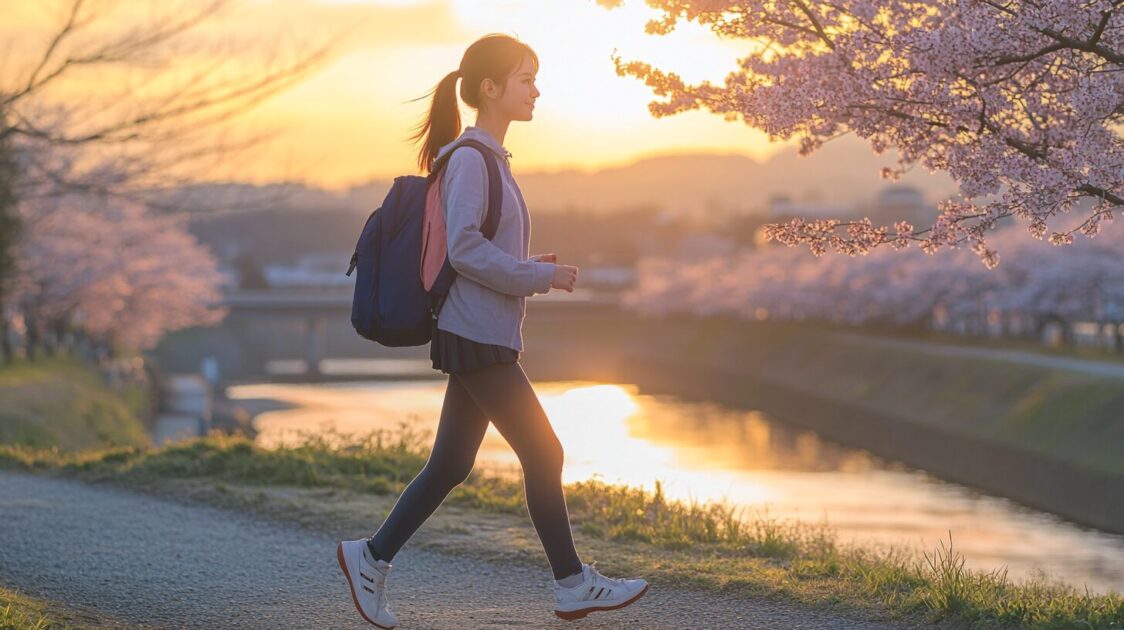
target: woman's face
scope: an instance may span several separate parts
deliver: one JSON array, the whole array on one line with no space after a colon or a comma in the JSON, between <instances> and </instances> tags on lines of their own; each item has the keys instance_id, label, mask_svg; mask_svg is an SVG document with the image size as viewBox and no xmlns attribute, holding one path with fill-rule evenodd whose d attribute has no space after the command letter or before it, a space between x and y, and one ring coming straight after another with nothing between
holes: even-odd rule
<instances>
[{"instance_id":1,"label":"woman's face","mask_svg":"<svg viewBox=\"0 0 1124 630\"><path fill-rule=\"evenodd\" d=\"M530 121L533 115L534 103L540 93L535 86L535 72L534 64L530 55L525 55L519 67L506 79L504 92L489 104L496 107L499 113L509 120Z\"/></svg>"}]
</instances>

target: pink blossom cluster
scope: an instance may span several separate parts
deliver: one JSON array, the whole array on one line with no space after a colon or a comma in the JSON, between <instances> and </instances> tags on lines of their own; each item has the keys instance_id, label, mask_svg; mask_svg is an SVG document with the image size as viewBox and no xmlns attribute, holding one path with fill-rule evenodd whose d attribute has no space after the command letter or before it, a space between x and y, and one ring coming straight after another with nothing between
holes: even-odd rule
<instances>
[{"instance_id":1,"label":"pink blossom cluster","mask_svg":"<svg viewBox=\"0 0 1124 630\"><path fill-rule=\"evenodd\" d=\"M1017 315L1031 322L1051 318L1081 321L1124 322L1124 248L1117 245L1124 237L1124 227L1110 226L1102 239L1081 241L1065 249L1025 237L1018 225L998 228L991 238L1005 250L1005 265L989 271L968 250L944 250L931 256L915 248L900 253L883 247L863 257L850 257L837 252L814 258L797 249L774 246L742 251L732 256L689 261L672 258L644 258L639 265L637 285L625 295L625 306L647 315L688 314L701 316L722 315L749 319L816 320L858 325L872 323L925 324L938 312L955 319L987 318L992 313L1003 316Z\"/></svg>"},{"instance_id":2,"label":"pink blossom cluster","mask_svg":"<svg viewBox=\"0 0 1124 630\"><path fill-rule=\"evenodd\" d=\"M15 250L17 269L10 289L4 295L4 316L21 318L28 327L60 324L117 347L140 349L153 347L166 332L186 327L219 323L225 314L218 289L220 277L214 256L187 231L182 216L155 216L145 205L94 195L69 195L60 197L43 197L18 205L24 228Z\"/></svg>"},{"instance_id":3,"label":"pink blossom cluster","mask_svg":"<svg viewBox=\"0 0 1124 630\"><path fill-rule=\"evenodd\" d=\"M642 79L662 101L650 102L649 111L656 117L702 108L764 131L774 140L798 140L801 154L809 154L826 141L849 132L866 139L877 154L896 147L897 163L882 170L883 177L893 179L917 164L950 174L959 185L959 198L942 204L940 218L927 228L874 226L869 221L797 220L772 225L765 236L790 246L805 244L818 256L830 250L860 256L885 243L901 250L914 241L925 253L966 244L989 269L999 264L998 253L985 238L1003 217L1018 216L1033 237L1058 245L1070 245L1076 232L1092 239L1124 202L1124 146L1120 134L1124 113L1124 2L1111 0L647 0L663 17L648 23L648 33L666 34L682 20L699 22L723 38L746 40L748 53L725 78L725 85L687 84L677 74L614 56L618 74ZM1064 231L1055 225L1057 217L1072 212L1081 199L1097 200L1076 226ZM597 0L610 9L624 0Z\"/></svg>"}]
</instances>

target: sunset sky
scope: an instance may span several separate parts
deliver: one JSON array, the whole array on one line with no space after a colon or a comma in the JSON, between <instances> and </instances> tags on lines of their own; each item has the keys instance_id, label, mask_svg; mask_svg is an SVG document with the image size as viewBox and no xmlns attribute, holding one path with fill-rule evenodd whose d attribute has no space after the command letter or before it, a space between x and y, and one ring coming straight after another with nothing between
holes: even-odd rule
<instances>
[{"instance_id":1,"label":"sunset sky","mask_svg":"<svg viewBox=\"0 0 1124 630\"><path fill-rule=\"evenodd\" d=\"M226 35L263 42L263 47L317 42L351 28L333 61L316 75L259 108L246 121L249 126L266 126L281 130L263 157L239 169L237 176L262 181L285 178L333 187L414 171L415 150L406 139L429 103L409 101L427 93L444 74L455 69L465 48L478 37L493 31L513 35L530 44L540 56L539 97L533 122L514 122L505 141L517 170L591 169L630 162L641 156L682 152L739 153L761 158L783 147L744 125L701 111L656 120L648 113L649 90L636 79L616 76L610 56L616 48L625 59L641 59L681 74L687 81L721 81L747 49L747 42L723 41L698 25L688 25L667 36L646 36L643 25L656 13L637 0L610 12L587 0L242 0L196 36ZM58 23L60 3L28 3L17 0L0 0L5 16L1 28L9 44L8 59L43 49L52 24ZM463 107L463 124L473 124L474 112Z\"/></svg>"}]
</instances>

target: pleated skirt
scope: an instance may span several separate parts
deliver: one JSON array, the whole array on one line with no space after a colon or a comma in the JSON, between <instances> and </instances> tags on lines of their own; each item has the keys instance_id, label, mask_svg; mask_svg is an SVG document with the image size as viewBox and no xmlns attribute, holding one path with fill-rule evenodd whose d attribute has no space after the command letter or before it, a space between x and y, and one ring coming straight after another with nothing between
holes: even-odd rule
<instances>
[{"instance_id":1,"label":"pleated skirt","mask_svg":"<svg viewBox=\"0 0 1124 630\"><path fill-rule=\"evenodd\" d=\"M432 322L432 339L430 343L430 356L433 368L446 373L458 373L481 368L498 363L513 363L519 360L520 352L508 347L498 345L481 343L465 338L454 333L437 328L437 322L435 318Z\"/></svg>"}]
</instances>

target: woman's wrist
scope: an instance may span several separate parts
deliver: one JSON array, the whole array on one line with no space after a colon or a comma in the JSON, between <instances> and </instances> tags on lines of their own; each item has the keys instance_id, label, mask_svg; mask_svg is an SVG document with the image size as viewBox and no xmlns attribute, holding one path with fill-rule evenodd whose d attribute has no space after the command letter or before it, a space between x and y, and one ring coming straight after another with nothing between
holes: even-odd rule
<instances>
[{"instance_id":1,"label":"woman's wrist","mask_svg":"<svg viewBox=\"0 0 1124 630\"><path fill-rule=\"evenodd\" d=\"M556 264L540 262L534 262L535 268L535 284L534 289L535 293L545 293L549 292L552 286L555 273Z\"/></svg>"}]
</instances>

